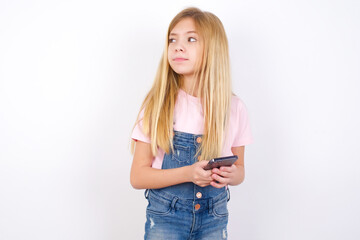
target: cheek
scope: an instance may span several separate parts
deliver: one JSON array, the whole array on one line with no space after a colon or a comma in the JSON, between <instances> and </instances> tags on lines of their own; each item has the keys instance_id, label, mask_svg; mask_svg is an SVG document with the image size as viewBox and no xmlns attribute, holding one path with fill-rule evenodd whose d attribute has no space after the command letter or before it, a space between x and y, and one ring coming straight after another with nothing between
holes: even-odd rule
<instances>
[{"instance_id":1,"label":"cheek","mask_svg":"<svg viewBox=\"0 0 360 240\"><path fill-rule=\"evenodd\" d=\"M200 65L201 64L203 56L203 50L202 49L198 49L196 56L197 55L196 59L197 57L197 61Z\"/></svg>"},{"instance_id":2,"label":"cheek","mask_svg":"<svg viewBox=\"0 0 360 240\"><path fill-rule=\"evenodd\" d=\"M201 60L201 53L198 49L194 49L194 51L192 51L192 58L194 61L194 63L196 63Z\"/></svg>"},{"instance_id":3,"label":"cheek","mask_svg":"<svg viewBox=\"0 0 360 240\"><path fill-rule=\"evenodd\" d=\"M170 64L170 60L171 58L170 59L171 55L171 49L172 48L168 47L167 52L167 59Z\"/></svg>"}]
</instances>

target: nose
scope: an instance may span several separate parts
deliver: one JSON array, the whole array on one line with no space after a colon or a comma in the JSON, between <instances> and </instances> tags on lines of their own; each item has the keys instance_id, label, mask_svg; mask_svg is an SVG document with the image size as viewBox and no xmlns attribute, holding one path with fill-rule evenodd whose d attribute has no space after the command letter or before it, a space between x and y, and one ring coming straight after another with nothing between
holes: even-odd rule
<instances>
[{"instance_id":1,"label":"nose","mask_svg":"<svg viewBox=\"0 0 360 240\"><path fill-rule=\"evenodd\" d=\"M184 51L182 47L179 46L175 48L176 53L177 52L181 51L182 53Z\"/></svg>"},{"instance_id":2,"label":"nose","mask_svg":"<svg viewBox=\"0 0 360 240\"><path fill-rule=\"evenodd\" d=\"M177 52L182 51L180 52L184 52L184 48L183 45L178 43L175 47L175 51Z\"/></svg>"}]
</instances>

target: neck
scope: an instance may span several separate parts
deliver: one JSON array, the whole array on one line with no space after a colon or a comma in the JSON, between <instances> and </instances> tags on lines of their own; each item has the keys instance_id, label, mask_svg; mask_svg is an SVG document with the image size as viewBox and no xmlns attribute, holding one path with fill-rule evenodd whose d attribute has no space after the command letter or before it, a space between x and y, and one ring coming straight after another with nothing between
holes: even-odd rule
<instances>
[{"instance_id":1,"label":"neck","mask_svg":"<svg viewBox=\"0 0 360 240\"><path fill-rule=\"evenodd\" d=\"M194 79L196 78L192 75L190 76L184 76L183 74L182 78L182 82L181 89L182 89L187 93L190 95L195 96L193 97L198 97L197 94L198 96L197 90L198 92L198 79Z\"/></svg>"}]
</instances>

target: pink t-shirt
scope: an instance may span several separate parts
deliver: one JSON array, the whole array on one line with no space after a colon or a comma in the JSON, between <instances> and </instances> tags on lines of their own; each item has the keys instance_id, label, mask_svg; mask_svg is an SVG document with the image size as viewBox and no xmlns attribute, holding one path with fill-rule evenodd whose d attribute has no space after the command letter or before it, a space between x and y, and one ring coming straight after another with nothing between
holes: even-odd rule
<instances>
[{"instance_id":1,"label":"pink t-shirt","mask_svg":"<svg viewBox=\"0 0 360 240\"><path fill-rule=\"evenodd\" d=\"M204 126L203 115L201 103L199 98L190 95L181 89L180 88L176 101L174 111L174 124L173 126L174 130L194 134L203 134ZM247 145L253 142L253 138L251 132L248 115L245 105L240 98L232 95L230 119L229 127L225 138L222 152L222 156L226 156L233 155L231 148L234 147ZM131 137L136 141L142 141L147 143L151 142L149 137L142 132L142 112L140 115L140 120L133 130ZM164 153L159 147L157 155L153 160L152 167L154 168L161 169Z\"/></svg>"}]
</instances>

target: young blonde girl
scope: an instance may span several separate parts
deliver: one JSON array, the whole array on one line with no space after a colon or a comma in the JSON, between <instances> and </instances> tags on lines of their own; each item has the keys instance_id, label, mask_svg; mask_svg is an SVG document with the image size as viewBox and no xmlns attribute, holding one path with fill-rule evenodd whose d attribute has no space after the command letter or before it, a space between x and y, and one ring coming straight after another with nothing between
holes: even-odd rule
<instances>
[{"instance_id":1,"label":"young blonde girl","mask_svg":"<svg viewBox=\"0 0 360 240\"><path fill-rule=\"evenodd\" d=\"M228 217L227 202L229 198L228 185L239 185L244 179L244 146L252 142L252 138L245 106L241 99L232 94L227 38L221 21L212 13L202 11L196 8L187 8L176 15L169 25L166 43L153 86L144 100L132 133L132 149L134 154L130 180L133 187L137 189L146 189L145 195L148 200L148 205L146 210L145 239L227 239L227 227ZM238 159L232 166L203 170L208 160L218 156L238 155Z\"/></svg>"}]
</instances>

